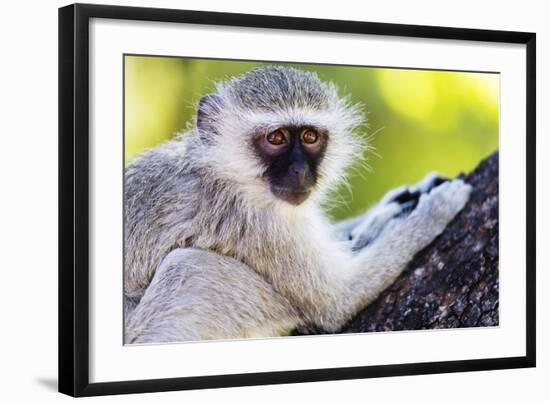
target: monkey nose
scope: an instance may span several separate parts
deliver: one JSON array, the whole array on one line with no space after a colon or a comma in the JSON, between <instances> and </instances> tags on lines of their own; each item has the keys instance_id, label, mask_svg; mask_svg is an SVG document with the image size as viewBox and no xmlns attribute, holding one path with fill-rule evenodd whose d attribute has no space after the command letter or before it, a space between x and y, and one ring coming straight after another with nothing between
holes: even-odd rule
<instances>
[{"instance_id":1,"label":"monkey nose","mask_svg":"<svg viewBox=\"0 0 550 401\"><path fill-rule=\"evenodd\" d=\"M307 172L307 166L304 162L301 162L297 163L293 163L290 167L290 173L298 186L303 186L306 184Z\"/></svg>"}]
</instances>

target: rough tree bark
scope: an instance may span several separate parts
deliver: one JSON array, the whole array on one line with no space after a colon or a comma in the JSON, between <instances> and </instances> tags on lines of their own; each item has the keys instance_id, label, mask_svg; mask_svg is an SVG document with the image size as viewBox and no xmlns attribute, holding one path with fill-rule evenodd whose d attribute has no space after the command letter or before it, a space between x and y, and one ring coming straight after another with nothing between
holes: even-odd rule
<instances>
[{"instance_id":1,"label":"rough tree bark","mask_svg":"<svg viewBox=\"0 0 550 401\"><path fill-rule=\"evenodd\" d=\"M483 161L472 173L463 178L473 186L473 192L469 201L465 207L438 238L416 256L401 276L372 303L362 311L343 328L342 332L364 332L490 326L499 325L498 240L498 152ZM309 329L295 334L310 334L318 331Z\"/></svg>"}]
</instances>

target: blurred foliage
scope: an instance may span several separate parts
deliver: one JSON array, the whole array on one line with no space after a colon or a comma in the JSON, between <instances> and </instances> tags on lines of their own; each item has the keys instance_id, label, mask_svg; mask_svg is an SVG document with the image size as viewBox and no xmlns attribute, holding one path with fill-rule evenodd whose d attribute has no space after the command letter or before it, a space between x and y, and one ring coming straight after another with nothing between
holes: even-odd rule
<instances>
[{"instance_id":1,"label":"blurred foliage","mask_svg":"<svg viewBox=\"0 0 550 401\"><path fill-rule=\"evenodd\" d=\"M350 180L351 188L343 188L335 198L345 200L334 203L329 212L332 217L339 219L358 214L375 202L388 190L399 185L413 183L434 170L449 176L472 170L480 161L498 148L499 136L499 74L403 69L358 67L284 63L301 69L315 71L321 79L335 82L343 94L350 94L352 101L364 104L368 113L368 125L362 134L371 136L375 151L367 154L369 169L355 172ZM194 123L195 110L199 97L214 90L213 83L247 71L255 67L272 63L193 59L165 57L125 56L125 162L130 162L132 158L144 150L155 146Z\"/></svg>"}]
</instances>

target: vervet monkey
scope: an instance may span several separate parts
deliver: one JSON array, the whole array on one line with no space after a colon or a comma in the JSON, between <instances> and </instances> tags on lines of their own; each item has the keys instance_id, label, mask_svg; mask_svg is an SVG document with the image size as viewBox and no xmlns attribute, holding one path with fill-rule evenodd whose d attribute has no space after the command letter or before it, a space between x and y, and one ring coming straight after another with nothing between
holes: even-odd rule
<instances>
[{"instance_id":1,"label":"vervet monkey","mask_svg":"<svg viewBox=\"0 0 550 401\"><path fill-rule=\"evenodd\" d=\"M141 155L125 170L125 343L152 343L285 335L298 326L316 326L333 333L396 279L416 253L438 236L467 202L472 187L459 179L445 180L431 174L414 187L395 189L363 216L335 225L324 215L321 203L345 177L348 168L363 155L364 143L356 131L363 121L362 108L339 96L333 84L323 82L313 73L287 67L271 66L257 69L218 84L215 93L204 96L199 102L195 128L181 136Z\"/></svg>"}]
</instances>

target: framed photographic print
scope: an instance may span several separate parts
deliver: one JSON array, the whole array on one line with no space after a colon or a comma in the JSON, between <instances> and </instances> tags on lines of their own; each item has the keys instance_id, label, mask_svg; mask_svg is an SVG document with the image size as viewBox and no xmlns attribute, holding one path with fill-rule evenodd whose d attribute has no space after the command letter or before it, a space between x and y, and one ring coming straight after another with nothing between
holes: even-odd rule
<instances>
[{"instance_id":1,"label":"framed photographic print","mask_svg":"<svg viewBox=\"0 0 550 401\"><path fill-rule=\"evenodd\" d=\"M535 366L535 33L530 33L191 11L77 4L59 9L59 391L74 396L177 390L527 367Z\"/></svg>"}]
</instances>

